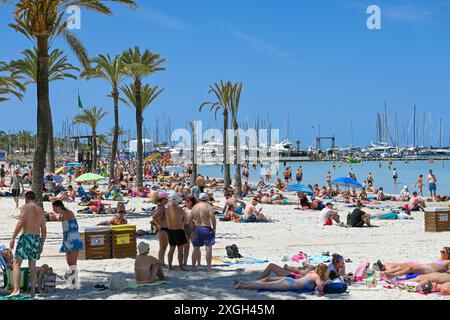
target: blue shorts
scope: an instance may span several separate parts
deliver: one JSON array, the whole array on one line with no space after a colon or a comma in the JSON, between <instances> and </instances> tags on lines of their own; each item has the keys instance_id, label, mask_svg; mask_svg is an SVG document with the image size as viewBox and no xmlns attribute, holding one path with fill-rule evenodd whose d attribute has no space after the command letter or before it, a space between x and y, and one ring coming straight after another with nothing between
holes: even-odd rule
<instances>
[{"instance_id":1,"label":"blue shorts","mask_svg":"<svg viewBox=\"0 0 450 320\"><path fill-rule=\"evenodd\" d=\"M430 183L429 186L429 190L432 191L436 191L437 189L436 183Z\"/></svg>"},{"instance_id":2,"label":"blue shorts","mask_svg":"<svg viewBox=\"0 0 450 320\"><path fill-rule=\"evenodd\" d=\"M194 247L213 246L215 243L215 232L211 227L196 226L194 230L195 234L195 238L193 242Z\"/></svg>"}]
</instances>

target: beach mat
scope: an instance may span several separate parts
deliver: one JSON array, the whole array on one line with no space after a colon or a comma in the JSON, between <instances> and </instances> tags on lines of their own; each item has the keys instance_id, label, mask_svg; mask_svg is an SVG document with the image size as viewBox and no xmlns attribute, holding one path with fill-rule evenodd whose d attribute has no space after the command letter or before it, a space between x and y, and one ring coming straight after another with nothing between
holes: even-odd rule
<instances>
[{"instance_id":1,"label":"beach mat","mask_svg":"<svg viewBox=\"0 0 450 320\"><path fill-rule=\"evenodd\" d=\"M9 293L1 293L0 296L0 301L5 301L12 300L10 301L17 300L37 300L33 297L25 296L20 295L15 297L10 298L6 298L7 295L9 295Z\"/></svg>"},{"instance_id":2,"label":"beach mat","mask_svg":"<svg viewBox=\"0 0 450 320\"><path fill-rule=\"evenodd\" d=\"M145 284L137 284L135 280L130 280L128 281L127 281L129 290L130 289L137 289L143 287L157 286L165 284L169 284L168 283L167 281L159 281L151 283Z\"/></svg>"},{"instance_id":3,"label":"beach mat","mask_svg":"<svg viewBox=\"0 0 450 320\"><path fill-rule=\"evenodd\" d=\"M249 257L245 257L241 258L231 259L227 257L213 257L213 261L215 262L222 263L226 265L232 265L239 264L237 265L248 264L261 264L269 262L268 260L260 260L253 258Z\"/></svg>"},{"instance_id":4,"label":"beach mat","mask_svg":"<svg viewBox=\"0 0 450 320\"><path fill-rule=\"evenodd\" d=\"M331 262L332 258L331 256L317 255L311 255L313 256L308 256L308 257L307 261L311 264L315 265L316 264Z\"/></svg>"}]
</instances>

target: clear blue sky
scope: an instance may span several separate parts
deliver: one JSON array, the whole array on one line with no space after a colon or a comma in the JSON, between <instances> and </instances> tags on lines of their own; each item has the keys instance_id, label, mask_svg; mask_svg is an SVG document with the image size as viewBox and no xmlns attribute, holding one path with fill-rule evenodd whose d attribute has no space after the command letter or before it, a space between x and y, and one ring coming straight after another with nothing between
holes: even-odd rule
<instances>
[{"instance_id":1,"label":"clear blue sky","mask_svg":"<svg viewBox=\"0 0 450 320\"><path fill-rule=\"evenodd\" d=\"M288 0L281 1L231 0L224 1L202 0L190 1L180 0L158 1L138 0L140 11L114 5L114 17L82 11L82 28L76 32L92 56L102 53L115 54L135 45L159 53L166 58L166 71L150 78L149 82L167 89L144 115L146 128L151 132L157 116L161 119L163 114L171 119L172 127L184 127L188 120L202 120L215 126L213 115L197 113L200 103L209 99L207 86L220 79L244 82L244 89L241 104L241 120L249 119L251 125L259 113L264 120L269 115L273 127L280 127L282 138L286 136L286 116L290 110L290 139L302 139L302 148L311 145L320 123L322 135L336 134L339 145L351 144L350 122L353 121L355 144L367 144L376 139L375 122L376 113L383 110L385 100L391 113L398 112L401 132L403 121L408 126L411 120L413 106L417 104L420 120L432 107L434 124L442 116L445 127L445 144L448 140L450 91L450 1L439 0L405 1L354 1L332 0L310 1ZM103 81L67 80L51 85L51 101L56 131L60 129L62 120L73 117L77 111L77 90L79 89L85 106L100 106L112 111L112 103L106 96L110 89ZM0 130L19 129L35 130L36 112L35 90L30 86L24 104L15 100L0 105ZM31 47L32 43L6 25L12 20L11 6L0 5L0 60L6 61L18 57L21 50ZM369 4L378 4L382 11L382 30L368 30L366 9ZM121 104L121 125L134 131L135 126L133 109ZM80 65L61 38L53 45L66 51L74 64ZM113 126L112 112L100 127L100 131L105 131Z\"/></svg>"}]
</instances>

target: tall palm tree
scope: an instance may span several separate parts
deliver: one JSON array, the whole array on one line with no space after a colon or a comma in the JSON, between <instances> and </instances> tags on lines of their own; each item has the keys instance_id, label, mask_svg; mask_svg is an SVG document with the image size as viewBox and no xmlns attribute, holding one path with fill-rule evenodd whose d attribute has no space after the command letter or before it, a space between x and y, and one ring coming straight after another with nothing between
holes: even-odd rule
<instances>
[{"instance_id":1,"label":"tall palm tree","mask_svg":"<svg viewBox=\"0 0 450 320\"><path fill-rule=\"evenodd\" d=\"M22 130L24 131L19 131L18 134L17 139L18 137L18 142L19 146L23 149L24 153L25 157L26 156L28 147L29 147L32 145L33 141L33 136L31 132L30 131Z\"/></svg>"},{"instance_id":2,"label":"tall palm tree","mask_svg":"<svg viewBox=\"0 0 450 320\"><path fill-rule=\"evenodd\" d=\"M97 130L98 124L108 113L107 111L103 111L103 107L98 109L95 106L91 109L83 109L81 113L74 117L73 124L83 124L87 125L91 129L92 135L92 155L91 160L92 158L92 163L91 167L93 172L97 171L96 170L97 164Z\"/></svg>"},{"instance_id":3,"label":"tall palm tree","mask_svg":"<svg viewBox=\"0 0 450 320\"><path fill-rule=\"evenodd\" d=\"M136 111L136 118L137 144L137 168L136 172L137 176L136 182L138 187L143 187L143 151L142 142L143 134L142 130L143 122L143 114L150 105L165 89L158 90L158 86L152 87L148 84L142 85L139 91L139 95L136 94L136 89L134 84L125 85L120 88L126 97L128 105L134 107ZM140 100L138 103L138 95Z\"/></svg>"},{"instance_id":4,"label":"tall palm tree","mask_svg":"<svg viewBox=\"0 0 450 320\"><path fill-rule=\"evenodd\" d=\"M5 63L0 61L0 102L10 101L8 95L13 95L19 99L19 100L23 100L23 93L25 92L25 88L21 81L21 76L15 76L10 74L6 75L2 75L2 73L10 71L9 66Z\"/></svg>"},{"instance_id":5,"label":"tall palm tree","mask_svg":"<svg viewBox=\"0 0 450 320\"><path fill-rule=\"evenodd\" d=\"M232 118L233 128L234 132L235 164L236 168L235 175L235 196L242 199L242 191L241 168L241 151L239 137L238 110L239 112L240 97L242 92L243 84L241 83L236 83L232 85L229 107Z\"/></svg>"},{"instance_id":6,"label":"tall palm tree","mask_svg":"<svg viewBox=\"0 0 450 320\"><path fill-rule=\"evenodd\" d=\"M159 71L163 71L166 69L160 66L166 61L159 54L155 54L148 50L141 52L140 48L136 46L134 49L129 49L123 53L122 57L125 72L133 81L133 85L122 87L125 89L124 93L128 93L127 97L130 103L131 102L130 97L134 100L132 104L135 108L136 112L137 136L137 167L136 171L137 177L137 186L143 187L143 156L142 133L142 113L145 109L144 98L140 94L144 94L145 90L142 90L142 83L143 79ZM129 89L135 90L132 96L130 94ZM147 90L152 89L147 84Z\"/></svg>"},{"instance_id":7,"label":"tall palm tree","mask_svg":"<svg viewBox=\"0 0 450 320\"><path fill-rule=\"evenodd\" d=\"M32 50L28 49L22 51L23 58L18 60L12 60L9 65L13 76L20 76L25 79L24 86L37 83L38 71L38 54L37 49L35 46ZM49 82L64 80L66 78L77 79L77 76L71 73L71 71L79 71L79 69L68 62L68 59L62 50L56 49L50 52L48 66L49 64ZM49 109L49 125L48 129L49 133L48 137L47 160L47 167L50 172L55 172L55 152L53 132L53 124L51 112L51 106Z\"/></svg>"},{"instance_id":8,"label":"tall palm tree","mask_svg":"<svg viewBox=\"0 0 450 320\"><path fill-rule=\"evenodd\" d=\"M109 180L114 179L116 156L118 148L119 130L119 107L118 109L120 94L119 87L126 75L124 69L124 64L121 55L116 55L113 60L108 53L107 55L100 55L90 61L94 64L93 68L83 71L84 72L80 75L88 79L95 78L99 78L108 82L111 87L111 91L110 95L113 99L114 107L114 130L112 146L112 152L109 167Z\"/></svg>"},{"instance_id":9,"label":"tall palm tree","mask_svg":"<svg viewBox=\"0 0 450 320\"><path fill-rule=\"evenodd\" d=\"M67 29L68 22L64 17L68 8L74 5L92 11L108 15L112 14L111 9L105 4L113 2L124 4L131 7L136 7L135 0L20 0L0 0L0 3L6 3L13 4L15 8L14 13L14 23L9 24L10 27L21 33L29 39L35 42L38 52L37 98L37 139L34 157L33 178L33 190L36 195L38 204L42 206L42 199L45 163L46 157L49 132L49 115L50 111L49 96L49 51L50 45L57 38L61 36L65 39L85 68L88 68L89 63L87 51L77 37Z\"/></svg>"},{"instance_id":10,"label":"tall palm tree","mask_svg":"<svg viewBox=\"0 0 450 320\"><path fill-rule=\"evenodd\" d=\"M224 83L221 79L220 83L215 83L212 85L210 87L209 93L214 95L217 100L216 102L205 102L200 106L199 111L201 112L205 106L210 106L210 112L214 111L216 118L218 112L221 111L223 116L223 145L224 167L224 187L227 188L231 185L230 163L229 165L228 133L227 131L229 127L229 109L231 94L232 85L230 81Z\"/></svg>"},{"instance_id":11,"label":"tall palm tree","mask_svg":"<svg viewBox=\"0 0 450 320\"><path fill-rule=\"evenodd\" d=\"M189 122L189 126L191 130L192 134L191 140L192 138L191 149L192 147L191 156L192 167L191 184L193 185L195 184L197 175L198 175L198 167L196 158L197 152L197 126L195 122Z\"/></svg>"}]
</instances>

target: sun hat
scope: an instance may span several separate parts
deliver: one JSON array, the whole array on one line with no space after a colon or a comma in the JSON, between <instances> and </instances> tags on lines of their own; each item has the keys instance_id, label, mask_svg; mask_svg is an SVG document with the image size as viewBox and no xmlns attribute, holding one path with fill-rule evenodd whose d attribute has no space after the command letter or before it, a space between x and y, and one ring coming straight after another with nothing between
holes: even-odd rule
<instances>
[{"instance_id":1,"label":"sun hat","mask_svg":"<svg viewBox=\"0 0 450 320\"><path fill-rule=\"evenodd\" d=\"M147 253L145 252L149 251L150 247L148 243L144 242L140 242L138 245L138 253L140 254Z\"/></svg>"}]
</instances>

